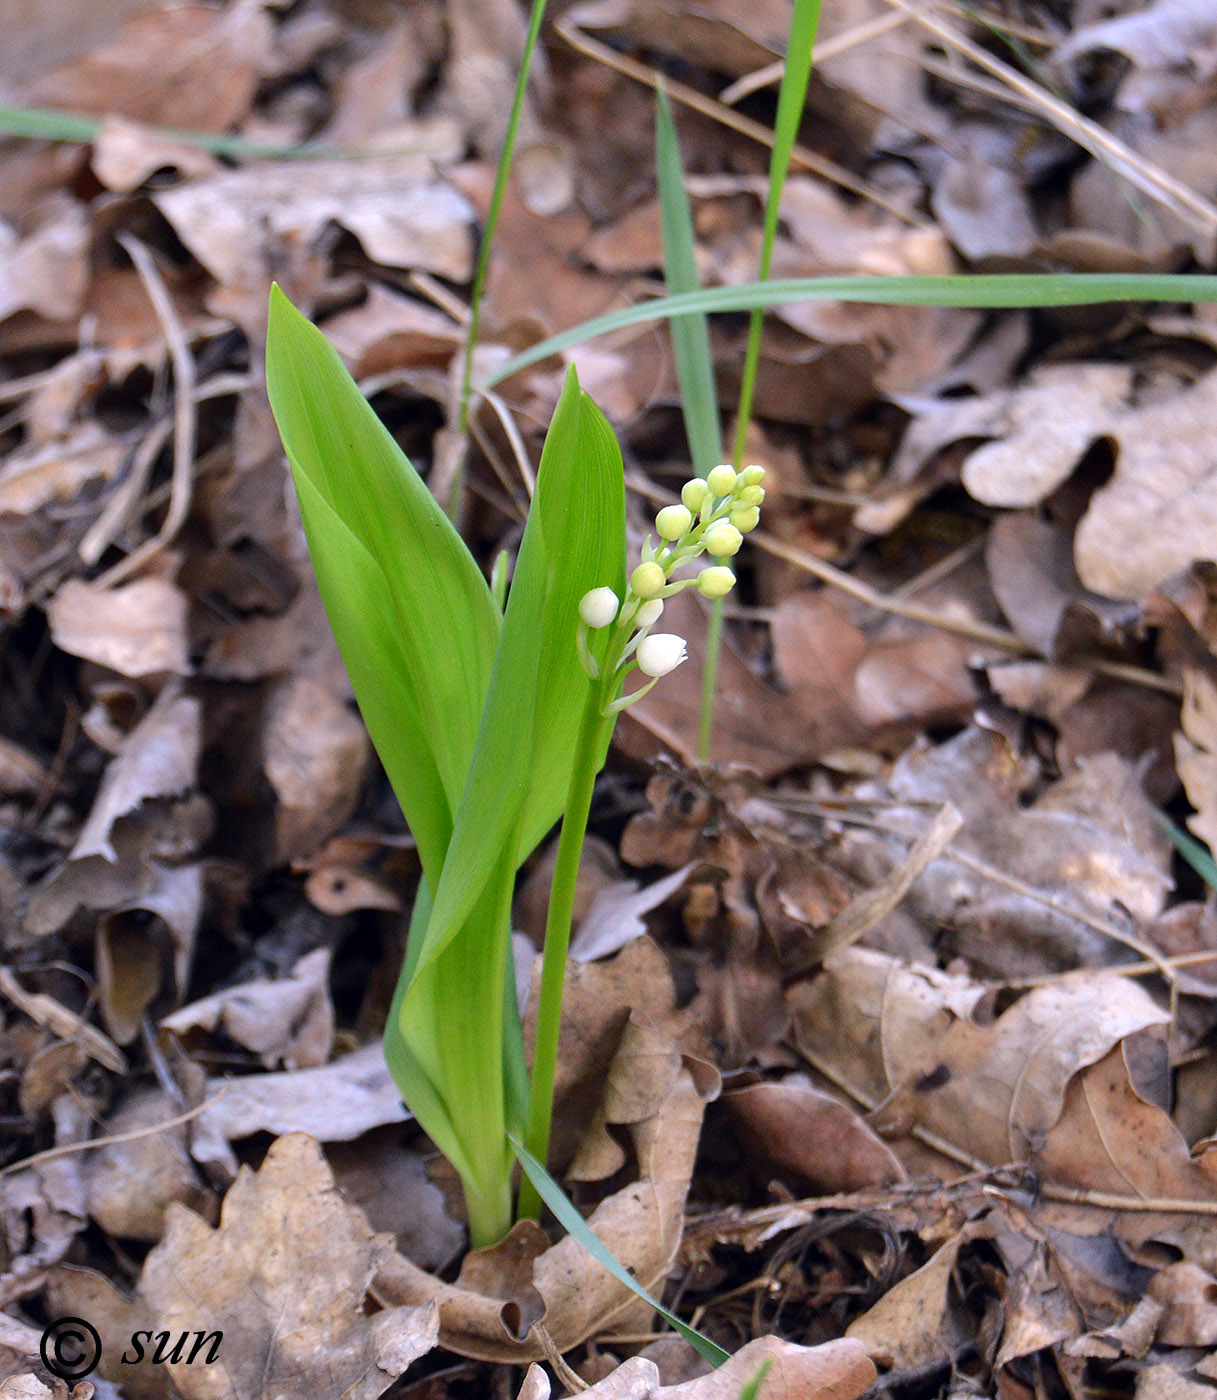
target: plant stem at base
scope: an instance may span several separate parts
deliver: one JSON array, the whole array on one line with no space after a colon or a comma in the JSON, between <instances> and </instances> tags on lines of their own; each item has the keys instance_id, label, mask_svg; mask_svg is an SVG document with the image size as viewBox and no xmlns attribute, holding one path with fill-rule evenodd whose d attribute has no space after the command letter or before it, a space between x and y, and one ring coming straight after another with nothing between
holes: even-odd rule
<instances>
[{"instance_id":1,"label":"plant stem at base","mask_svg":"<svg viewBox=\"0 0 1217 1400\"><path fill-rule=\"evenodd\" d=\"M527 1149L541 1164L547 1162L565 975L579 866L588 822L603 732L601 684L589 684L558 846L547 917L528 1114L524 1140ZM517 1218L541 1219L542 1200L531 1180L525 1177L520 1188Z\"/></svg>"}]
</instances>

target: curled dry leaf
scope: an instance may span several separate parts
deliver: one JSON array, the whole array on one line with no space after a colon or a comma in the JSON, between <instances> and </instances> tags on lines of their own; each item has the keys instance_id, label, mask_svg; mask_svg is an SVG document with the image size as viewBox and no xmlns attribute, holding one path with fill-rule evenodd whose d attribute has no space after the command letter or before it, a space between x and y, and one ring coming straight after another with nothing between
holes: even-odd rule
<instances>
[{"instance_id":1,"label":"curled dry leaf","mask_svg":"<svg viewBox=\"0 0 1217 1400\"><path fill-rule=\"evenodd\" d=\"M395 1304L414 1305L433 1299L439 1306L441 1345L463 1356L518 1364L547 1355L530 1326L542 1323L560 1352L568 1351L635 1308L639 1301L569 1236L550 1247L517 1225L514 1251L496 1247L484 1261L470 1254L456 1284L447 1284L399 1256L388 1261L376 1280L377 1295ZM676 1255L683 1228L683 1209L702 1121L703 1099L677 1051L657 1032L635 1025L635 1033L625 1037L611 1068L600 1123L591 1130L602 1145L608 1121L624 1124L638 1164L638 1180L602 1201L587 1222L608 1249L648 1290L660 1289ZM518 1248L528 1246L530 1268L521 1268ZM588 1173L595 1176L604 1165L602 1156Z\"/></svg>"},{"instance_id":2,"label":"curled dry leaf","mask_svg":"<svg viewBox=\"0 0 1217 1400\"><path fill-rule=\"evenodd\" d=\"M760 1083L725 1092L723 1102L737 1133L756 1156L770 1162L774 1168L819 1193L851 1192L903 1180L906 1174L897 1157L860 1116L837 1099L815 1088L799 1075L782 1081Z\"/></svg>"},{"instance_id":3,"label":"curled dry leaf","mask_svg":"<svg viewBox=\"0 0 1217 1400\"><path fill-rule=\"evenodd\" d=\"M581 1393L589 1400L736 1400L764 1369L764 1378L757 1392L758 1400L855 1400L874 1384L878 1376L861 1343L846 1338L806 1348L770 1335L751 1341L716 1370L680 1384L663 1387L656 1363L643 1357L633 1357L599 1383ZM538 1366L531 1366L517 1400L549 1400L551 1392L548 1379Z\"/></svg>"},{"instance_id":4,"label":"curled dry leaf","mask_svg":"<svg viewBox=\"0 0 1217 1400\"><path fill-rule=\"evenodd\" d=\"M97 854L113 862L118 859L110 838L116 821L137 811L148 800L179 796L195 786L202 739L202 714L199 702L170 685L123 741L107 768L93 806L73 848L71 858L78 861Z\"/></svg>"}]
</instances>

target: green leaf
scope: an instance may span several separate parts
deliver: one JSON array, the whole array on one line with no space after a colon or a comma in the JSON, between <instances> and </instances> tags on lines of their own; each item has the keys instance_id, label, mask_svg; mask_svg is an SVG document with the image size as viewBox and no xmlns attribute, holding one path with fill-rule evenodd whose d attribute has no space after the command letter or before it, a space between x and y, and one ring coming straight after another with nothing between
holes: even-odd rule
<instances>
[{"instance_id":1,"label":"green leaf","mask_svg":"<svg viewBox=\"0 0 1217 1400\"><path fill-rule=\"evenodd\" d=\"M721 459L721 432L707 317L701 312L671 318L670 329L687 440L695 472L704 477ZM694 231L676 130L663 84L657 88L656 135L657 159L657 185L664 256L664 279L669 292L675 294L693 291L699 287Z\"/></svg>"},{"instance_id":2,"label":"green leaf","mask_svg":"<svg viewBox=\"0 0 1217 1400\"><path fill-rule=\"evenodd\" d=\"M710 1364L717 1367L730 1358L730 1354L691 1327L656 1301L625 1269L590 1228L542 1164L512 1135L510 1139L512 1149L543 1200L559 1222L584 1248L594 1259L620 1282L653 1307Z\"/></svg>"},{"instance_id":3,"label":"green leaf","mask_svg":"<svg viewBox=\"0 0 1217 1400\"><path fill-rule=\"evenodd\" d=\"M923 305L986 308L1040 307L1130 302L1217 302L1217 275L1131 274L985 274L970 276L861 276L787 279L711 288L657 299L593 318L543 341L502 363L481 384L488 389L522 370L553 355L622 328L697 312L734 312L807 301L837 301L884 305Z\"/></svg>"},{"instance_id":4,"label":"green leaf","mask_svg":"<svg viewBox=\"0 0 1217 1400\"><path fill-rule=\"evenodd\" d=\"M276 286L271 295L267 351L267 392L292 468L322 596L368 726L419 846L427 876L438 883L450 831L472 758L497 643L500 617L477 565L425 485L364 398L326 338L296 311Z\"/></svg>"},{"instance_id":5,"label":"green leaf","mask_svg":"<svg viewBox=\"0 0 1217 1400\"><path fill-rule=\"evenodd\" d=\"M1201 843L1161 813L1155 813L1157 823L1169 838L1176 849L1193 871L1208 884L1211 889L1217 889L1217 862L1210 851Z\"/></svg>"}]
</instances>

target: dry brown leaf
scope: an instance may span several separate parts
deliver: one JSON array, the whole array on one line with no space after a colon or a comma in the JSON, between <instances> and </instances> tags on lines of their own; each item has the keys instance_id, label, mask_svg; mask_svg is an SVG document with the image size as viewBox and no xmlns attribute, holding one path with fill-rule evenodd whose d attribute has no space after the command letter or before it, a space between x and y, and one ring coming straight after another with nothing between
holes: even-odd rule
<instances>
[{"instance_id":1,"label":"dry brown leaf","mask_svg":"<svg viewBox=\"0 0 1217 1400\"><path fill-rule=\"evenodd\" d=\"M91 166L95 175L109 190L127 194L137 189L159 170L173 169L188 179L215 176L223 169L216 157L196 146L172 140L138 123L108 112L103 118L93 144Z\"/></svg>"},{"instance_id":2,"label":"dry brown leaf","mask_svg":"<svg viewBox=\"0 0 1217 1400\"><path fill-rule=\"evenodd\" d=\"M121 115L133 120L187 129L222 131L246 116L270 45L272 24L260 0L238 0L221 10L203 4L147 5L144 13L130 16L107 42L70 64L39 76L24 85L23 97L28 104L58 107L77 112Z\"/></svg>"},{"instance_id":3,"label":"dry brown leaf","mask_svg":"<svg viewBox=\"0 0 1217 1400\"><path fill-rule=\"evenodd\" d=\"M213 1175L235 1177L238 1163L229 1143L264 1132L279 1134L307 1133L321 1141L349 1141L374 1128L410 1119L386 1064L382 1046L376 1042L321 1067L208 1081L206 1105L193 1122L191 1155Z\"/></svg>"},{"instance_id":4,"label":"dry brown leaf","mask_svg":"<svg viewBox=\"0 0 1217 1400\"><path fill-rule=\"evenodd\" d=\"M686 866L640 889L638 881L629 880L617 881L598 891L578 924L570 946L569 957L585 963L609 956L646 932L646 924L642 916L657 908L683 886L693 867Z\"/></svg>"},{"instance_id":5,"label":"dry brown leaf","mask_svg":"<svg viewBox=\"0 0 1217 1400\"><path fill-rule=\"evenodd\" d=\"M159 1030L193 1041L192 1032L221 1033L256 1054L267 1069L282 1063L289 1071L323 1065L328 1061L334 1039L334 1013L329 991L330 949L321 947L299 958L288 976L274 980L245 982L183 1007L159 1021Z\"/></svg>"},{"instance_id":6,"label":"dry brown leaf","mask_svg":"<svg viewBox=\"0 0 1217 1400\"><path fill-rule=\"evenodd\" d=\"M898 845L875 831L847 831L833 853L834 863L868 886L884 878L928 824L924 808L953 804L966 821L950 848L914 883L904 909L928 927L947 926L946 947L966 957L972 967L998 977L1033 976L1086 964L1107 965L1120 942L1111 932L1134 937L1127 913L1150 919L1161 911L1170 885L1170 850L1134 767L1111 753L1079 759L1077 771L1046 790L1027 807L1019 799L1034 774L997 734L973 728L934 748L917 744L897 761L886 781L857 784L855 799L883 804L881 827L904 835Z\"/></svg>"},{"instance_id":7,"label":"dry brown leaf","mask_svg":"<svg viewBox=\"0 0 1217 1400\"><path fill-rule=\"evenodd\" d=\"M979 982L926 967L906 967L878 953L856 947L831 958L819 978L792 989L795 1040L811 1061L870 1108L883 1102L906 1126L915 1124L956 1149L963 1161L979 1160L990 1166L1038 1160L1047 1134L1061 1118L1071 1080L1134 1033L1169 1023L1169 1018L1133 980L1097 970L1069 974L1027 993L993 1022L985 1009L991 991Z\"/></svg>"},{"instance_id":8,"label":"dry brown leaf","mask_svg":"<svg viewBox=\"0 0 1217 1400\"><path fill-rule=\"evenodd\" d=\"M181 796L195 785L202 740L202 710L199 701L170 685L124 740L108 766L92 808L71 852L73 861L99 854L112 862L118 860L111 839L115 822L134 813L148 800Z\"/></svg>"},{"instance_id":9,"label":"dry brown leaf","mask_svg":"<svg viewBox=\"0 0 1217 1400\"><path fill-rule=\"evenodd\" d=\"M357 236L370 260L390 266L422 269L457 282L467 280L470 271L472 210L464 197L434 173L434 162L450 160L459 149L450 123L434 123L416 132L417 155L376 157L354 161L268 162L181 185L153 196L158 207L199 262L224 286L263 287L267 277L265 248L268 239L309 246L334 222Z\"/></svg>"},{"instance_id":10,"label":"dry brown leaf","mask_svg":"<svg viewBox=\"0 0 1217 1400\"><path fill-rule=\"evenodd\" d=\"M84 207L64 196L45 209L39 226L22 239L8 224L0 222L0 320L26 308L50 319L71 318L80 311L88 280L89 225Z\"/></svg>"},{"instance_id":11,"label":"dry brown leaf","mask_svg":"<svg viewBox=\"0 0 1217 1400\"><path fill-rule=\"evenodd\" d=\"M895 1285L875 1305L849 1325L846 1336L861 1343L873 1361L897 1371L914 1371L951 1362L967 1342L968 1328L953 1294L953 1277L961 1249L977 1237L985 1238L992 1232L984 1221L970 1224L941 1246L925 1264Z\"/></svg>"},{"instance_id":12,"label":"dry brown leaf","mask_svg":"<svg viewBox=\"0 0 1217 1400\"><path fill-rule=\"evenodd\" d=\"M735 1128L751 1151L773 1164L775 1168L819 1194L856 1191L904 1180L905 1173L897 1158L860 1116L833 1097L814 1088L802 1076L792 1076L780 1082L765 1082L726 1092L722 1100Z\"/></svg>"},{"instance_id":13,"label":"dry brown leaf","mask_svg":"<svg viewBox=\"0 0 1217 1400\"><path fill-rule=\"evenodd\" d=\"M750 1341L716 1370L680 1384L663 1386L657 1364L643 1356L632 1357L596 1385L582 1392L590 1400L737 1400L747 1387L766 1367L757 1395L758 1400L855 1400L872 1386L878 1376L861 1345L845 1338L806 1348L770 1335ZM551 1393L548 1378L539 1366L532 1365L516 1400L549 1400Z\"/></svg>"},{"instance_id":14,"label":"dry brown leaf","mask_svg":"<svg viewBox=\"0 0 1217 1400\"><path fill-rule=\"evenodd\" d=\"M264 723L263 769L279 800L275 810L276 859L284 864L310 856L348 819L357 803L372 751L366 731L357 714L322 684L308 676L296 676L282 682L271 695Z\"/></svg>"},{"instance_id":15,"label":"dry brown leaf","mask_svg":"<svg viewBox=\"0 0 1217 1400\"><path fill-rule=\"evenodd\" d=\"M54 642L63 650L132 677L189 673L187 634L187 599L181 590L166 578L143 578L112 589L99 588L76 577L66 581L46 608Z\"/></svg>"}]
</instances>

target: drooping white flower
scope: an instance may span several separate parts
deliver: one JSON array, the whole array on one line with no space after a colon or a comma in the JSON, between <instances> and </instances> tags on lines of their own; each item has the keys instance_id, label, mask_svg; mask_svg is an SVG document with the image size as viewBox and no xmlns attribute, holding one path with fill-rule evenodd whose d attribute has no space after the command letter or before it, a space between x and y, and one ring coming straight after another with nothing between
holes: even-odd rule
<instances>
[{"instance_id":1,"label":"drooping white flower","mask_svg":"<svg viewBox=\"0 0 1217 1400\"><path fill-rule=\"evenodd\" d=\"M619 608L619 601L616 594L611 588L604 586L589 591L581 599L578 610L581 619L588 628L597 629L610 625L616 618Z\"/></svg>"},{"instance_id":2,"label":"drooping white flower","mask_svg":"<svg viewBox=\"0 0 1217 1400\"><path fill-rule=\"evenodd\" d=\"M687 650L685 640L677 635L660 633L647 636L638 646L637 659L640 670L646 675L657 678L668 674L687 658Z\"/></svg>"},{"instance_id":3,"label":"drooping white flower","mask_svg":"<svg viewBox=\"0 0 1217 1400\"><path fill-rule=\"evenodd\" d=\"M663 611L663 599L652 599L641 604L635 616L635 624L638 629L652 626L659 618Z\"/></svg>"}]
</instances>

